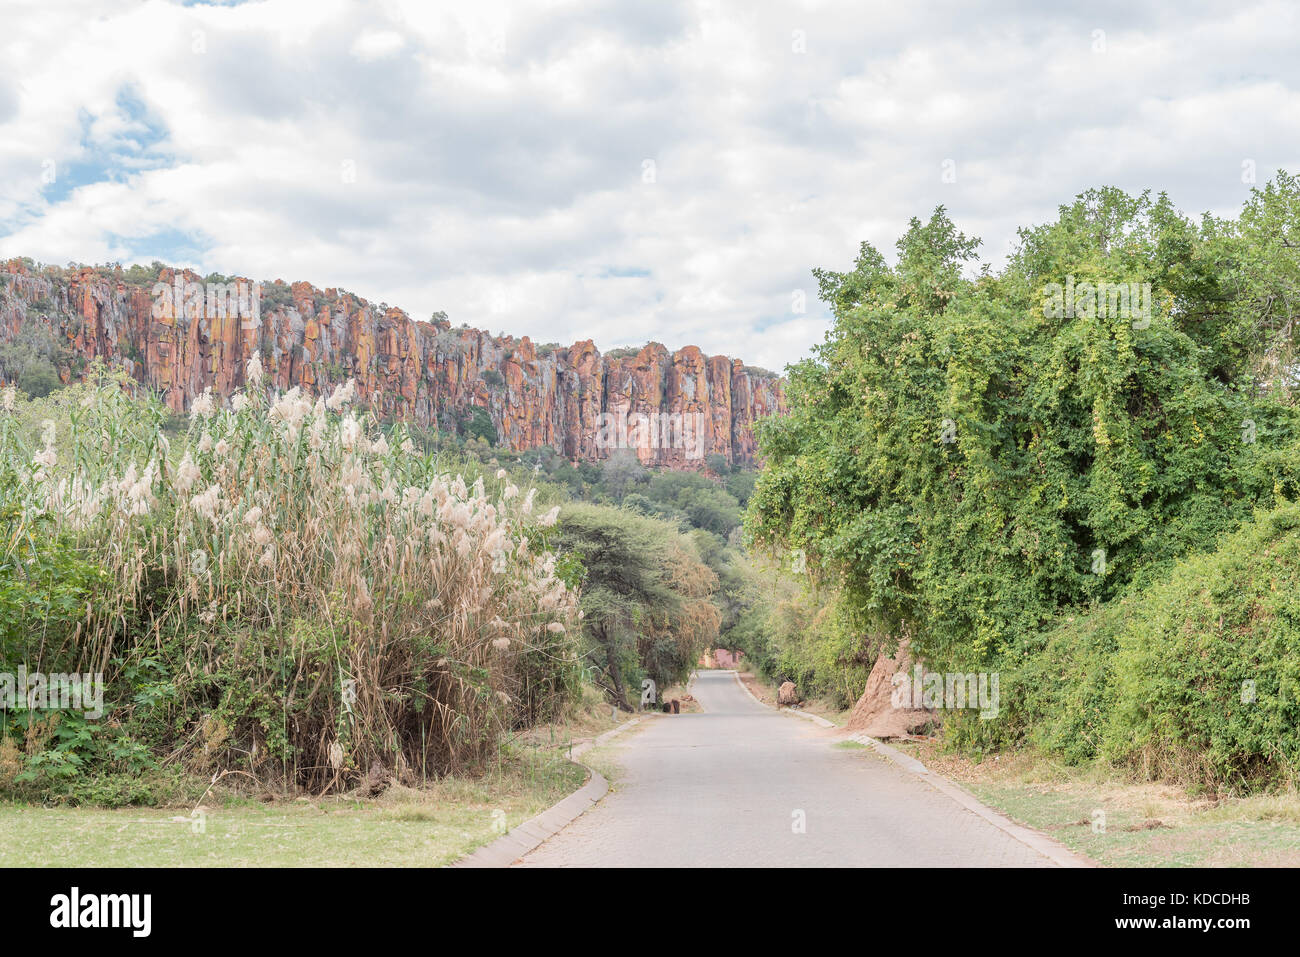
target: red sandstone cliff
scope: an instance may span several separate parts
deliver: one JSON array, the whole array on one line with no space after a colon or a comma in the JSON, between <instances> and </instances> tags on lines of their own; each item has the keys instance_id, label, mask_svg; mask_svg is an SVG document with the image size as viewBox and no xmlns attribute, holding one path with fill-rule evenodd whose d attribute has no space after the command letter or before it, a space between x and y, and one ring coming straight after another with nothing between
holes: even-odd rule
<instances>
[{"instance_id":1,"label":"red sandstone cliff","mask_svg":"<svg viewBox=\"0 0 1300 957\"><path fill-rule=\"evenodd\" d=\"M599 459L610 453L607 426L614 421L631 422L628 438L645 464L698 469L707 455L722 454L731 464L753 462L755 419L785 411L781 379L723 356L706 356L694 345L672 352L653 342L634 355L602 356L591 341L540 349L527 338L496 338L481 330L413 320L400 309L374 304L333 288L321 290L305 282L262 284L257 317L239 316L205 301L188 319L182 295L173 309L159 307L158 281L175 290L175 283L203 283L197 274L102 268L37 268L22 260L0 263L0 346L35 330L74 356L57 371L66 383L85 360L101 359L162 393L169 407L182 412L193 397L208 388L224 397L243 386L244 363L259 349L273 388L326 392L348 378L355 378L361 396L379 416L408 419L427 427L446 423L450 411L476 405L488 410L502 445L518 450L548 445L571 459ZM702 424L702 434L685 442L651 441L636 432L637 415Z\"/></svg>"}]
</instances>

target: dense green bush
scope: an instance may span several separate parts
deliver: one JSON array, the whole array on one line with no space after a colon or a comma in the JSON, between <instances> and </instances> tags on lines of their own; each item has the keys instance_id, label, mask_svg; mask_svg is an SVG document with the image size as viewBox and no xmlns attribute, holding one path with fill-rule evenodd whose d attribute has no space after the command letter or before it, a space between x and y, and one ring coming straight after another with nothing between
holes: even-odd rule
<instances>
[{"instance_id":1,"label":"dense green bush","mask_svg":"<svg viewBox=\"0 0 1300 957\"><path fill-rule=\"evenodd\" d=\"M12 676L19 666L43 669L47 673L72 674L83 669L78 640L84 621L102 607L104 591L111 585L107 571L89 557L48 515L27 516L11 496L0 495L0 670ZM22 709L0 710L0 793L97 804L155 803L160 794L155 784L139 780L142 772L157 772L159 767L149 748L131 736L134 729L116 721L98 721L76 710L58 712ZM118 784L106 784L100 778L112 777Z\"/></svg>"},{"instance_id":2,"label":"dense green bush","mask_svg":"<svg viewBox=\"0 0 1300 957\"><path fill-rule=\"evenodd\" d=\"M959 713L945 715L946 739L950 745L979 752L1010 747L1029 747L1077 766L1097 759L1116 700L1114 666L1126 612L1119 602L1064 616L1056 628L1026 636L1014 655L1006 657L1000 673L1000 715L991 721Z\"/></svg>"},{"instance_id":3,"label":"dense green bush","mask_svg":"<svg viewBox=\"0 0 1300 957\"><path fill-rule=\"evenodd\" d=\"M478 439L486 443L490 446L495 446L498 441L498 433L488 410L478 406L457 409L455 413L457 432L464 437Z\"/></svg>"},{"instance_id":4,"label":"dense green bush","mask_svg":"<svg viewBox=\"0 0 1300 957\"><path fill-rule=\"evenodd\" d=\"M16 384L18 389L35 398L44 398L62 385L58 372L59 367L69 367L73 362L73 352L57 341L49 326L30 319L21 325L18 335L0 346L0 380L7 380ZM46 302L46 311L53 308Z\"/></svg>"},{"instance_id":5,"label":"dense green bush","mask_svg":"<svg viewBox=\"0 0 1300 957\"><path fill-rule=\"evenodd\" d=\"M1075 765L1100 760L1127 767L1142 777L1176 781L1213 791L1245 791L1269 785L1294 785L1300 762L1300 505L1288 504L1226 538L1218 549L1183 559L1157 581L1123 599L1062 620L1058 626L1024 642L1017 661L1009 661L1001 683L1002 713L998 721L952 720L948 727L950 743L973 748L1027 746Z\"/></svg>"},{"instance_id":6,"label":"dense green bush","mask_svg":"<svg viewBox=\"0 0 1300 957\"><path fill-rule=\"evenodd\" d=\"M1300 506L1289 504L1228 538L1218 550L1183 561L1168 577L1127 602L1113 672L1116 702L1100 748L1104 757L1134 765L1150 775L1236 789L1271 783L1295 784L1300 764Z\"/></svg>"}]
</instances>

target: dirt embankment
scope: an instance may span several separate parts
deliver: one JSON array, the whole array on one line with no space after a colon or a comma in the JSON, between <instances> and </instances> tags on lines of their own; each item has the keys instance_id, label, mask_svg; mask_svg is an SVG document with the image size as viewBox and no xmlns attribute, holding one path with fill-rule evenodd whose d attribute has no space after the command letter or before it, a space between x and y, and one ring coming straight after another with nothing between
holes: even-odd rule
<instances>
[{"instance_id":1,"label":"dirt embankment","mask_svg":"<svg viewBox=\"0 0 1300 957\"><path fill-rule=\"evenodd\" d=\"M901 674L907 676L913 664L906 641L902 641L894 655L890 656L883 653L879 656L869 676L863 693L854 707L847 724L847 729L881 739L908 737L927 733L940 722L935 712L921 708L897 706L894 695L894 675Z\"/></svg>"}]
</instances>

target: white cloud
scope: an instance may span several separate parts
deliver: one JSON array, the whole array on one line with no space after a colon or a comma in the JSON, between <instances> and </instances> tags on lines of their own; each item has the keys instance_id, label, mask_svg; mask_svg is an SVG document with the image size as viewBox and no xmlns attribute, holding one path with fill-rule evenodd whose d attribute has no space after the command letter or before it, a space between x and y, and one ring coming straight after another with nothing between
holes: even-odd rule
<instances>
[{"instance_id":1,"label":"white cloud","mask_svg":"<svg viewBox=\"0 0 1300 957\"><path fill-rule=\"evenodd\" d=\"M365 31L356 38L351 47L351 52L353 56L365 61L388 58L397 54L405 46L405 41L401 34L391 30Z\"/></svg>"},{"instance_id":2,"label":"white cloud","mask_svg":"<svg viewBox=\"0 0 1300 957\"><path fill-rule=\"evenodd\" d=\"M1232 212L1245 196L1240 164L1254 159L1262 182L1277 168L1299 168L1300 73L1292 53L1300 15L1287 3L1094 5L1083 15L1016 2L973 10L966 5L758 4L739 1L633 4L586 0L543 5L482 0L457 10L416 0L371 4L280 0L222 6L119 2L16 5L0 43L0 253L57 262L166 259L263 278L305 279L401 306L418 318L444 308L454 320L549 341L594 338L602 349L656 338L673 349L689 343L775 369L808 353L828 325L809 270L848 267L865 238L889 256L908 219L942 205L997 263L1018 226L1043 221L1081 189L1094 185L1165 189L1186 211ZM60 171L56 184L41 181L48 161ZM806 313L791 307L795 290L806 292ZM951 160L956 182L943 182L943 161Z\"/></svg>"}]
</instances>

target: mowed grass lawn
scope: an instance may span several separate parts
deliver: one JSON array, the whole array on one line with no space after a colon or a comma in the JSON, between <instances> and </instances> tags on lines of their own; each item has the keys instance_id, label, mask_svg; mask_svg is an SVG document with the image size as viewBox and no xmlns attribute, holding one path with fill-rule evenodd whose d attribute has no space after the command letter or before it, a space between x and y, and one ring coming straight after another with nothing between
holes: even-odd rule
<instances>
[{"instance_id":1,"label":"mowed grass lawn","mask_svg":"<svg viewBox=\"0 0 1300 957\"><path fill-rule=\"evenodd\" d=\"M106 809L0 804L0 867L218 866L335 867L358 866L441 866L499 836L502 821L511 829L582 786L586 771L554 754L539 754L520 759L508 767L475 779L445 779L426 789L394 787L376 799L315 798L265 804L245 799L207 800L207 809L193 817L189 808L138 808Z\"/></svg>"}]
</instances>

